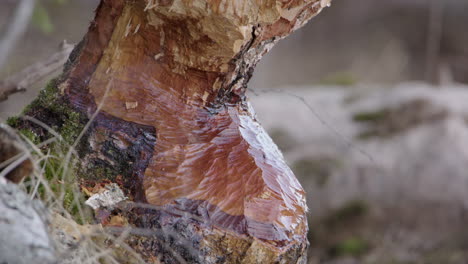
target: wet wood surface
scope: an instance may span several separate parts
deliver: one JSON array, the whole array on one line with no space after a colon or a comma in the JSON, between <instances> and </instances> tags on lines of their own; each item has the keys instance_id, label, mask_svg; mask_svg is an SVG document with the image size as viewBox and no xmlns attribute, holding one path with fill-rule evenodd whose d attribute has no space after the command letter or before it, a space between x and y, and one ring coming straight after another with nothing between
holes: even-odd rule
<instances>
[{"instance_id":1,"label":"wet wood surface","mask_svg":"<svg viewBox=\"0 0 468 264\"><path fill-rule=\"evenodd\" d=\"M307 227L305 194L298 181L285 162L279 150L258 122L245 94L248 81L258 60L280 39L300 27L327 5L328 1L183 1L109 1L103 0L85 38L76 48L57 87L65 103L75 111L93 120L81 144L82 167L91 172L105 166L121 181L117 181L133 203L148 205L120 208L116 210L102 209L98 214L110 217L114 214L123 215L133 227L145 230L170 230L186 242L183 246L156 235L135 235L129 243L151 262L177 263L181 260L171 255L164 246L166 242L188 262L213 263L306 263ZM104 180L98 172L93 177L83 178L84 186L90 186Z\"/></svg>"}]
</instances>

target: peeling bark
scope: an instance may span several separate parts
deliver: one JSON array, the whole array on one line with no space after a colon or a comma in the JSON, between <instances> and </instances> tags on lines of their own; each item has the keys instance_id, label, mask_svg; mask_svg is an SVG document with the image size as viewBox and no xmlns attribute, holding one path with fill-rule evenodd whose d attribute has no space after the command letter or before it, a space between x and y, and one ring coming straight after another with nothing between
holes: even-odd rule
<instances>
[{"instance_id":1,"label":"peeling bark","mask_svg":"<svg viewBox=\"0 0 468 264\"><path fill-rule=\"evenodd\" d=\"M128 242L151 263L178 263L183 261L205 263L305 263L307 223L304 191L270 138L258 123L245 95L246 86L259 59L280 39L301 26L327 5L327 1L269 1L165 0L109 1L103 0L84 40L75 48L61 78L25 112L59 130L66 139L74 140L88 121L92 121L77 146L81 164L78 174L83 188L90 188L110 182L118 184L130 201L116 209L100 208L96 214L104 225L112 215L121 214L135 230ZM18 126L32 128L39 137L47 138L47 131L23 120Z\"/></svg>"}]
</instances>

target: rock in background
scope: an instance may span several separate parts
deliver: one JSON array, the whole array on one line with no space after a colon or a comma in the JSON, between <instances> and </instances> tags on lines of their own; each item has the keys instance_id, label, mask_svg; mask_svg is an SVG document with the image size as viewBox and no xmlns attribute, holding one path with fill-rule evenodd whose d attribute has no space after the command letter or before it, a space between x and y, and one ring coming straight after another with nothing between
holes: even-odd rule
<instances>
[{"instance_id":1,"label":"rock in background","mask_svg":"<svg viewBox=\"0 0 468 264\"><path fill-rule=\"evenodd\" d=\"M46 214L47 209L38 201L32 200L21 190L15 184L7 182L6 178L0 178L0 263L13 264L21 264L34 263L47 264L58 263L56 259L54 244L49 236L49 231L48 222Z\"/></svg>"},{"instance_id":2,"label":"rock in background","mask_svg":"<svg viewBox=\"0 0 468 264\"><path fill-rule=\"evenodd\" d=\"M468 219L468 92L466 85L437 88L417 83L408 83L392 88L359 87L355 89L335 87L325 87L317 89L300 89L288 88L283 91L253 91L259 95L251 97L259 119L282 149L287 159L308 193L311 249L309 263L466 263L468 259L468 230L466 226Z\"/></svg>"}]
</instances>

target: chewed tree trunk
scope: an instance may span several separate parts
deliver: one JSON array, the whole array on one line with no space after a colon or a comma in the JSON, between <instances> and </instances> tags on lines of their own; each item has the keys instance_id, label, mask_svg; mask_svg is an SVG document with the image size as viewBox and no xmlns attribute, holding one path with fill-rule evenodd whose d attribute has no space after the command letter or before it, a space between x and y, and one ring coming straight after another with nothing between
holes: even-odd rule
<instances>
[{"instance_id":1,"label":"chewed tree trunk","mask_svg":"<svg viewBox=\"0 0 468 264\"><path fill-rule=\"evenodd\" d=\"M76 146L80 159L77 179L84 189L108 182L117 183L131 202L114 209L98 208L96 214L104 225L109 224L109 218L117 214L136 230L147 230L151 232L136 232L128 241L149 263L176 263L181 261L207 263L305 263L307 223L304 191L270 138L259 124L245 96L246 86L258 61L276 42L304 24L328 3L323 0L228 0L224 1L212 0L102 0L86 36L73 52L61 78L50 85L29 108L26 113L57 129L67 141L74 142L84 127L85 132ZM47 131L23 120L19 127L31 127L38 136L47 138Z\"/></svg>"}]
</instances>

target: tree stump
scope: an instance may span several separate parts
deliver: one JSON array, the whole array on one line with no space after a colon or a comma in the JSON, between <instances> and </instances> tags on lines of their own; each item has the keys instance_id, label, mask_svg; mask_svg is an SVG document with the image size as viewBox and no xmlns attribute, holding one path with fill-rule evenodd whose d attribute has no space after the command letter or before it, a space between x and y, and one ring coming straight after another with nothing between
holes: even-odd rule
<instances>
[{"instance_id":1,"label":"tree stump","mask_svg":"<svg viewBox=\"0 0 468 264\"><path fill-rule=\"evenodd\" d=\"M303 25L330 3L323 0L260 1L256 0L146 0L102 0L86 35L72 53L61 77L51 83L25 111L25 115L32 116L60 132L65 142L75 147L80 160L76 181L87 190L110 183L117 184L129 199L112 207L96 209L96 216L104 225L113 226L111 218L117 216L133 229L127 242L150 263L306 263L307 223L304 191L284 160L279 150L256 120L255 115L245 96L248 81L257 62L277 41ZM15 127L30 129L43 141L50 136L47 130L29 121L14 119Z\"/></svg>"}]
</instances>

